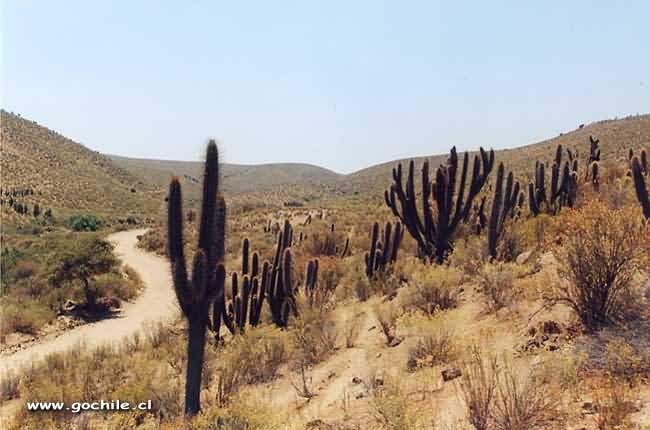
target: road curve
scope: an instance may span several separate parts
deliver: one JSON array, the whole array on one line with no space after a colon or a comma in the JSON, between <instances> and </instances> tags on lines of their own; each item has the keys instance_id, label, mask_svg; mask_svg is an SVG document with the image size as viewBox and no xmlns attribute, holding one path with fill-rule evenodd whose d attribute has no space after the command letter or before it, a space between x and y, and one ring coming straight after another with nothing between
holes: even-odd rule
<instances>
[{"instance_id":1,"label":"road curve","mask_svg":"<svg viewBox=\"0 0 650 430\"><path fill-rule=\"evenodd\" d=\"M64 351L83 343L90 347L113 342L118 342L140 330L149 322L172 320L179 312L172 286L169 264L165 259L137 248L137 236L142 234L147 230L129 230L109 235L107 239L115 244L115 254L126 264L134 269L140 276L144 284L144 289L134 302L124 304L118 316L74 328L53 339L41 342L10 355L0 357L0 372L11 370L17 371L22 367L51 353Z\"/></svg>"}]
</instances>

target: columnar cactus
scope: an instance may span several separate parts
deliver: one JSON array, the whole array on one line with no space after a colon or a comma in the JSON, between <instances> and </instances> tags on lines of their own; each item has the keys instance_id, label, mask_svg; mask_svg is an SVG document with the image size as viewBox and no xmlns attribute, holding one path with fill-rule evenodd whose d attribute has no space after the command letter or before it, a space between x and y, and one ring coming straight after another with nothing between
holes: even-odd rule
<instances>
[{"instance_id":1,"label":"columnar cactus","mask_svg":"<svg viewBox=\"0 0 650 430\"><path fill-rule=\"evenodd\" d=\"M504 168L503 163L500 163L497 173L497 177L494 191L494 195L488 229L488 250L492 258L497 258L497 244L503 233L506 225L507 218L514 218L516 213L515 211L520 195L520 189L519 182L515 182L512 171L509 173L506 180L505 193L503 188Z\"/></svg>"},{"instance_id":2,"label":"columnar cactus","mask_svg":"<svg viewBox=\"0 0 650 430\"><path fill-rule=\"evenodd\" d=\"M636 195L639 202L642 208L645 218L650 219L650 200L648 196L648 190L645 181L642 168L642 160L636 156L632 158L631 169L634 182Z\"/></svg>"},{"instance_id":3,"label":"columnar cactus","mask_svg":"<svg viewBox=\"0 0 650 430\"><path fill-rule=\"evenodd\" d=\"M225 269L222 263L224 242L225 218L218 218L218 199L219 166L217 145L212 139L208 144L206 156L198 247L193 260L191 278L189 278L183 248L183 221L181 187L179 178L173 178L170 184L168 200L168 249L175 292L181 309L188 322L187 367L185 397L185 414L194 415L200 411L200 393L206 329L210 325L209 308L213 302L223 296L225 277Z\"/></svg>"},{"instance_id":4,"label":"columnar cactus","mask_svg":"<svg viewBox=\"0 0 650 430\"><path fill-rule=\"evenodd\" d=\"M237 272L231 273L231 298L227 302L221 312L221 316L226 326L232 334L234 334L245 331L246 325L256 326L259 323L268 279L268 263L265 263L262 272L264 276L260 280L259 258L256 252L252 254L252 260L249 255L250 244L249 240L245 237L242 247L242 260L241 283Z\"/></svg>"},{"instance_id":5,"label":"columnar cactus","mask_svg":"<svg viewBox=\"0 0 650 430\"><path fill-rule=\"evenodd\" d=\"M529 204L529 208L531 213L536 216L543 211L553 215L558 214L563 206L573 207L576 201L578 185L578 161L574 154L569 150L567 150L569 158L562 167L562 145L557 146L555 159L551 172L551 189L548 195L545 185L545 165L541 162L536 162L535 171L535 183L530 183L528 188Z\"/></svg>"},{"instance_id":6,"label":"columnar cactus","mask_svg":"<svg viewBox=\"0 0 650 430\"><path fill-rule=\"evenodd\" d=\"M419 212L414 179L414 161L410 160L408 175L404 189L402 167L401 162L393 171L393 183L390 189L385 192L385 200L395 216L399 218L401 222L418 244L418 252L421 257L442 264L448 254L453 251L454 236L460 222L467 219L474 199L484 186L494 164L494 153L491 149L489 153L480 148L480 155L475 156L468 189L466 189L469 169L469 154L465 154L459 183L457 188L458 158L455 147L453 147L446 165L437 168L434 182L429 180L429 163L425 162L422 169L422 213ZM434 214L430 200L432 196L437 209Z\"/></svg>"},{"instance_id":7,"label":"columnar cactus","mask_svg":"<svg viewBox=\"0 0 650 430\"><path fill-rule=\"evenodd\" d=\"M646 176L650 175L650 170L648 164L648 158L646 149L642 149L638 157L639 159L641 175ZM632 172L632 161L634 157L634 152L631 148L629 151L630 170L628 174L631 176Z\"/></svg>"},{"instance_id":8,"label":"columnar cactus","mask_svg":"<svg viewBox=\"0 0 650 430\"><path fill-rule=\"evenodd\" d=\"M372 280L380 273L385 273L397 259L399 247L403 236L403 232L400 222L396 223L394 232L390 222L386 223L383 233L383 243L379 239L380 234L379 227L379 223L375 222L371 230L371 235L370 250L365 255L366 276Z\"/></svg>"}]
</instances>

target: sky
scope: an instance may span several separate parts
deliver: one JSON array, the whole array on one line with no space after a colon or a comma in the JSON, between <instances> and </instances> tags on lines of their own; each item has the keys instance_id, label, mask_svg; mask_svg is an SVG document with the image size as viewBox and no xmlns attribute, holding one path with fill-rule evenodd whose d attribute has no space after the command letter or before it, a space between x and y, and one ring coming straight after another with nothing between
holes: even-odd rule
<instances>
[{"instance_id":1,"label":"sky","mask_svg":"<svg viewBox=\"0 0 650 430\"><path fill-rule=\"evenodd\" d=\"M6 0L2 2L1 106L55 130L97 151L134 157L188 160L200 160L208 137L220 140L223 161L235 163L307 162L345 173L378 163L406 157L444 153L453 145L461 149L514 147L545 139L576 128L578 124L650 111L650 1L636 1L454 2L336 1L50 1Z\"/></svg>"}]
</instances>

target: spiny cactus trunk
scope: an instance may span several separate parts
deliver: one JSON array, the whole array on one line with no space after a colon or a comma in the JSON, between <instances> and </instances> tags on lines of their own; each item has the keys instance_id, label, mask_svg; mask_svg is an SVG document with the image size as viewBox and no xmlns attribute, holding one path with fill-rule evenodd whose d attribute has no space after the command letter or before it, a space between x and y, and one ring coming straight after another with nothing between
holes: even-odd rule
<instances>
[{"instance_id":1,"label":"spiny cactus trunk","mask_svg":"<svg viewBox=\"0 0 650 430\"><path fill-rule=\"evenodd\" d=\"M185 394L185 414L194 415L200 411L200 398L202 371L204 356L205 338L207 325L204 316L207 315L207 307L205 311L201 310L194 315L187 318L189 323L187 353L188 355Z\"/></svg>"},{"instance_id":2,"label":"spiny cactus trunk","mask_svg":"<svg viewBox=\"0 0 650 430\"><path fill-rule=\"evenodd\" d=\"M504 164L500 163L497 173L494 195L488 229L488 250L491 257L496 259L498 242L502 237L508 217L514 218L518 202L522 203L523 194L520 198L520 189L519 182L514 182L514 177L512 172L508 173L504 192L503 183L505 173Z\"/></svg>"},{"instance_id":3,"label":"spiny cactus trunk","mask_svg":"<svg viewBox=\"0 0 650 430\"><path fill-rule=\"evenodd\" d=\"M640 159L635 156L632 160L632 174L634 182L636 195L639 202L642 208L645 218L650 219L650 200L648 194L648 190L646 186L642 170L642 163Z\"/></svg>"},{"instance_id":4,"label":"spiny cactus trunk","mask_svg":"<svg viewBox=\"0 0 650 430\"><path fill-rule=\"evenodd\" d=\"M222 263L224 249L225 233L225 203L217 197L219 176L217 147L215 141L210 141L207 149L203 190L203 195L198 248L193 261L191 278L188 278L183 246L183 220L181 186L178 178L173 178L170 184L168 200L168 253L170 258L174 288L181 309L188 322L187 367L185 397L185 414L191 417L200 411L200 394L206 330L208 326L220 327L220 313L225 277L225 269ZM209 313L210 305L214 308L214 323L210 324Z\"/></svg>"}]
</instances>

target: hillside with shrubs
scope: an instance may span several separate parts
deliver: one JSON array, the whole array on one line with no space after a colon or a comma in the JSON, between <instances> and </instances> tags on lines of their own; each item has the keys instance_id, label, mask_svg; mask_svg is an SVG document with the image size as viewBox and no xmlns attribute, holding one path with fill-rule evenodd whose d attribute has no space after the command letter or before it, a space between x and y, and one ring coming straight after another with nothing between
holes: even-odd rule
<instances>
[{"instance_id":1,"label":"hillside with shrubs","mask_svg":"<svg viewBox=\"0 0 650 430\"><path fill-rule=\"evenodd\" d=\"M132 217L143 221L156 215L161 206L162 196L157 188L135 177L115 164L107 157L65 137L53 130L13 113L1 109L0 114L2 149L0 157L0 167L2 171L2 195L3 217L19 224L25 215L33 216L37 208L43 214L48 211L51 215L61 218L76 213L89 213L114 219ZM10 205L13 210L6 211Z\"/></svg>"},{"instance_id":2,"label":"hillside with shrubs","mask_svg":"<svg viewBox=\"0 0 650 430\"><path fill-rule=\"evenodd\" d=\"M535 145L505 151L477 148L468 154L452 148L442 157L398 161L323 183L333 192L317 199L265 199L252 190L260 204L243 205L248 192L233 193L225 187L216 142L210 141L196 182L180 175L170 178L157 220L139 239L139 248L166 257L177 307L173 323L155 322L119 343L55 353L0 380L0 398L9 429L88 429L353 430L467 429L482 430L577 429L647 429L650 424L650 166L650 115L583 125L575 131ZM41 273L57 284L72 285L80 303L97 304L94 285L113 271L115 264L100 232L83 232L88 248L74 247ZM28 412L23 405L31 399L66 402L117 399L130 402L152 401L152 410L120 412ZM47 296L60 289L29 290L29 269L15 257L6 287L34 297ZM16 250L33 247L23 235ZM70 221L70 225L92 225L92 219ZM72 270L83 265L98 270ZM308 192L309 183L295 187ZM103 255L99 262L85 257Z\"/></svg>"}]
</instances>

